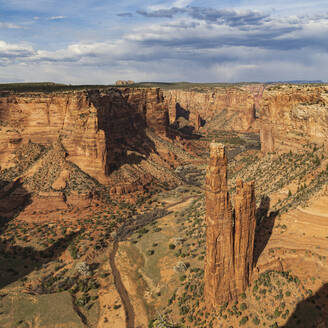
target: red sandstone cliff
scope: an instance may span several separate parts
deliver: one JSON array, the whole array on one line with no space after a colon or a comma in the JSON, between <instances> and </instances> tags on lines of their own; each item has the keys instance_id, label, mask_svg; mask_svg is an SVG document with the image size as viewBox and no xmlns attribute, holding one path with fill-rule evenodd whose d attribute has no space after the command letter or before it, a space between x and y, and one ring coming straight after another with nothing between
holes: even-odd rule
<instances>
[{"instance_id":1,"label":"red sandstone cliff","mask_svg":"<svg viewBox=\"0 0 328 328\"><path fill-rule=\"evenodd\" d=\"M253 264L253 253L255 229L255 203L254 184L245 184L241 181L237 181L237 190L235 202L235 215L233 215L231 202L227 188L227 159L223 145L216 143L211 143L210 148L210 160L206 175L206 241L205 278L205 286L204 293L207 306L210 309L224 303L237 298L245 289L249 282Z\"/></svg>"},{"instance_id":2,"label":"red sandstone cliff","mask_svg":"<svg viewBox=\"0 0 328 328\"><path fill-rule=\"evenodd\" d=\"M290 85L270 85L266 86L254 84L235 87L218 87L199 91L191 90L164 90L164 97L169 109L170 123L174 122L180 116L185 116L196 130L199 128L198 117L205 120L204 133L211 124L217 129L239 131L251 131L260 132L261 138L261 145L263 152L284 151L302 149L303 145L307 143L327 144L328 136L328 86Z\"/></svg>"},{"instance_id":3,"label":"red sandstone cliff","mask_svg":"<svg viewBox=\"0 0 328 328\"><path fill-rule=\"evenodd\" d=\"M326 142L328 135L328 86L310 86L278 85L268 87L264 92L261 100L259 103L259 109L258 113L259 119L257 123L262 132L263 148L264 151L285 151L301 149L305 143L316 143L320 145Z\"/></svg>"},{"instance_id":4,"label":"red sandstone cliff","mask_svg":"<svg viewBox=\"0 0 328 328\"><path fill-rule=\"evenodd\" d=\"M250 129L255 119L255 112L256 97L253 90L236 88L234 87L228 88L223 87L221 88L206 89L201 91L185 90L170 90L164 91L164 97L169 109L170 123L173 123L180 116L179 110L188 112L190 122L197 129L198 115L207 122L221 114L222 118L220 126L223 129L229 129L242 131Z\"/></svg>"},{"instance_id":5,"label":"red sandstone cliff","mask_svg":"<svg viewBox=\"0 0 328 328\"><path fill-rule=\"evenodd\" d=\"M86 172L103 183L107 183L109 173L126 163L148 157L152 152L156 152L154 144L146 135L146 129L149 129L161 137L166 137L166 131L168 124L168 114L163 99L162 92L158 89L119 89L113 88L102 91L89 91L58 93L33 93L17 94L8 92L0 94L0 164L3 169L10 164L10 154L19 146L29 140L33 142L48 145L52 144L59 138L67 151L68 159L73 162Z\"/></svg>"}]
</instances>

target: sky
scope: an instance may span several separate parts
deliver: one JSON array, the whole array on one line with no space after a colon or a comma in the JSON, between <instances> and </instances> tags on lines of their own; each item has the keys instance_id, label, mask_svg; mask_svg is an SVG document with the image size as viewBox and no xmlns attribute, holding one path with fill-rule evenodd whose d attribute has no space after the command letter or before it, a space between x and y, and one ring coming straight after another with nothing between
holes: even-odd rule
<instances>
[{"instance_id":1,"label":"sky","mask_svg":"<svg viewBox=\"0 0 328 328\"><path fill-rule=\"evenodd\" d=\"M118 80L174 82L178 81L203 82L279 81L286 80L328 80L328 0L180 0L75 0L0 0L0 83L11 82L31 82L48 81L71 84L110 84Z\"/></svg>"}]
</instances>

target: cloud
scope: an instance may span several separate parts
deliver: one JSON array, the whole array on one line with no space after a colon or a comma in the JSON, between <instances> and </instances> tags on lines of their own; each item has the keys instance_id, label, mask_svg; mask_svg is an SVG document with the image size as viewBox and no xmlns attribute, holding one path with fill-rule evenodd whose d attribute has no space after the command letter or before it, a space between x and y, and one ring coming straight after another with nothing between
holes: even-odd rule
<instances>
[{"instance_id":1,"label":"cloud","mask_svg":"<svg viewBox=\"0 0 328 328\"><path fill-rule=\"evenodd\" d=\"M172 7L185 7L189 5L191 2L192 4L192 0L177 0L173 3Z\"/></svg>"},{"instance_id":2,"label":"cloud","mask_svg":"<svg viewBox=\"0 0 328 328\"><path fill-rule=\"evenodd\" d=\"M61 20L67 18L64 16L51 16L53 17L49 17L48 20Z\"/></svg>"},{"instance_id":3,"label":"cloud","mask_svg":"<svg viewBox=\"0 0 328 328\"><path fill-rule=\"evenodd\" d=\"M133 17L133 14L129 12L125 12L123 13L118 13L117 16L122 17Z\"/></svg>"},{"instance_id":4,"label":"cloud","mask_svg":"<svg viewBox=\"0 0 328 328\"><path fill-rule=\"evenodd\" d=\"M20 29L24 27L11 23L1 22L0 22L0 29Z\"/></svg>"},{"instance_id":5,"label":"cloud","mask_svg":"<svg viewBox=\"0 0 328 328\"><path fill-rule=\"evenodd\" d=\"M175 1L174 7L150 9L138 12L141 17L127 21L123 29L118 23L120 17L131 17L131 13L123 11L134 9L125 6L119 14L113 14L116 25L110 26L110 36L106 32L95 38L93 33L88 35L82 29L64 42L53 42L50 48L48 43L7 42L0 40L0 79L5 80L50 80L69 83L109 83L119 79L175 81L184 80L205 82L224 81L256 80L261 81L290 79L320 79L325 80L328 75L328 45L326 41L328 32L328 14L324 12L315 14L282 16L275 13L270 14L250 9L218 9L195 7L185 7L190 1ZM50 15L44 15L37 24L45 22ZM72 31L65 26L63 30L67 32ZM10 32L11 33L23 33L24 31ZM60 31L57 23L56 32ZM57 19L64 16L53 16ZM146 19L142 17L149 17L155 19Z\"/></svg>"},{"instance_id":6,"label":"cloud","mask_svg":"<svg viewBox=\"0 0 328 328\"><path fill-rule=\"evenodd\" d=\"M165 27L181 29L193 29L201 25L200 24L199 22L195 22L181 21L179 22L175 22L164 24L161 26Z\"/></svg>"},{"instance_id":7,"label":"cloud","mask_svg":"<svg viewBox=\"0 0 328 328\"><path fill-rule=\"evenodd\" d=\"M177 15L181 14L185 14L195 19L209 23L214 24L225 24L231 26L254 25L259 25L265 21L269 19L269 15L262 13L258 11L246 10L224 9L219 10L211 8L193 7L189 7L181 8L177 7L173 7L168 9L162 9L150 11L137 11L138 14L149 18L172 18Z\"/></svg>"},{"instance_id":8,"label":"cloud","mask_svg":"<svg viewBox=\"0 0 328 328\"><path fill-rule=\"evenodd\" d=\"M10 60L14 60L24 58L29 58L35 54L33 53L35 53L33 49L30 45L20 44L10 44L4 41L0 41L0 57L3 59Z\"/></svg>"},{"instance_id":9,"label":"cloud","mask_svg":"<svg viewBox=\"0 0 328 328\"><path fill-rule=\"evenodd\" d=\"M222 24L226 24L230 26L255 25L259 25L261 24L270 17L266 14L264 14L257 11L247 10L224 9L220 10L209 8L192 7L187 9L188 13L191 17L196 19L205 21L209 23Z\"/></svg>"},{"instance_id":10,"label":"cloud","mask_svg":"<svg viewBox=\"0 0 328 328\"><path fill-rule=\"evenodd\" d=\"M135 11L140 15L151 18L171 18L177 14L186 13L186 9L174 7L173 8L167 9L162 9L151 11L147 11L139 10Z\"/></svg>"},{"instance_id":11,"label":"cloud","mask_svg":"<svg viewBox=\"0 0 328 328\"><path fill-rule=\"evenodd\" d=\"M324 15L317 15L297 17L293 16L289 17L268 17L264 15L253 13L246 15L244 11L243 15L234 13L234 14L225 15L225 20L230 24L208 24L208 20L199 20L194 18L182 19L177 19L161 25L155 23L149 24L145 27L136 28L127 35L126 38L140 43L146 46L162 46L174 48L189 48L194 49L197 53L197 49L212 49L230 46L240 46L260 49L281 50L285 51L298 50L309 47L321 51L328 51L328 45L326 41L326 36L328 32L328 18Z\"/></svg>"},{"instance_id":12,"label":"cloud","mask_svg":"<svg viewBox=\"0 0 328 328\"><path fill-rule=\"evenodd\" d=\"M187 7L187 6L193 2L193 0L175 0L174 2L170 1L164 1L159 3L159 4L155 2L155 4L151 4L148 8L149 11L153 11L165 9L169 9L174 7L181 8Z\"/></svg>"}]
</instances>

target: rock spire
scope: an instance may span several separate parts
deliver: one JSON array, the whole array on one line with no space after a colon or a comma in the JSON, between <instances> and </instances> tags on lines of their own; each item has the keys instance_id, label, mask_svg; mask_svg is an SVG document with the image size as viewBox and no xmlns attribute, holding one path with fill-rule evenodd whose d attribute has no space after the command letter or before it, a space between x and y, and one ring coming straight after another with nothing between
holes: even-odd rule
<instances>
[{"instance_id":1,"label":"rock spire","mask_svg":"<svg viewBox=\"0 0 328 328\"><path fill-rule=\"evenodd\" d=\"M206 175L206 250L205 273L205 299L208 308L212 308L216 306L237 298L245 289L248 286L253 264L253 255L255 228L256 223L255 216L255 196L253 183L246 184L237 179L235 202L235 211L233 212L227 184L227 159L224 146L218 143L212 142L210 146L210 160Z\"/></svg>"}]
</instances>

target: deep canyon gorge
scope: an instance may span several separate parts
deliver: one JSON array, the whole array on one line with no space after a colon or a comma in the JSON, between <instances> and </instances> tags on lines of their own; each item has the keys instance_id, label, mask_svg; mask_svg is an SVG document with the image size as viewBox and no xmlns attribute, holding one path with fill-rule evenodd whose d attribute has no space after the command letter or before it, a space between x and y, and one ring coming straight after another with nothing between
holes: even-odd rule
<instances>
[{"instance_id":1,"label":"deep canyon gorge","mask_svg":"<svg viewBox=\"0 0 328 328\"><path fill-rule=\"evenodd\" d=\"M328 201L328 86L324 84L254 84L145 87L136 85L90 88L35 90L21 91L9 88L0 92L0 251L0 327L236 327L244 325L248 327L325 327L328 321L327 291L328 269L327 263L328 249L327 223ZM52 315L43 304L53 304L54 310L63 314L60 319Z\"/></svg>"}]
</instances>

